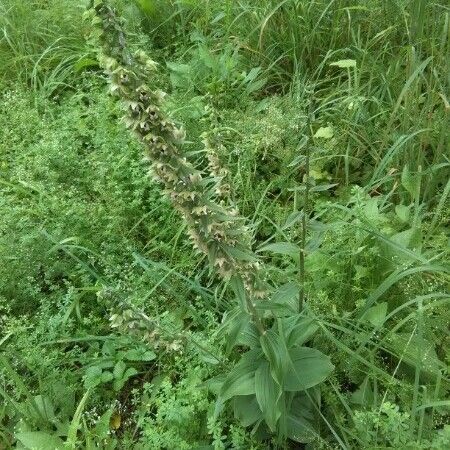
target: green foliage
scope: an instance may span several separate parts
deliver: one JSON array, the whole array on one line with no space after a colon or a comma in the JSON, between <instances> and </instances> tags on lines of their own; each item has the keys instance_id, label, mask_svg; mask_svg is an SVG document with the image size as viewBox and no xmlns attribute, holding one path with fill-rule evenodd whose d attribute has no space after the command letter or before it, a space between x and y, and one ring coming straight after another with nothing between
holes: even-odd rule
<instances>
[{"instance_id":1,"label":"green foliage","mask_svg":"<svg viewBox=\"0 0 450 450\"><path fill-rule=\"evenodd\" d=\"M226 106L231 102L238 106L237 99L246 100L254 93L262 89L267 81L261 74L261 67L253 67L247 71L242 62L242 58L239 54L239 49L229 45L221 49L208 49L208 41L202 37L198 37L197 45L191 51L189 63L171 62L166 63L170 72L170 77L173 88L178 90L189 91L202 95L209 95L217 105Z\"/></svg>"},{"instance_id":2,"label":"green foliage","mask_svg":"<svg viewBox=\"0 0 450 450\"><path fill-rule=\"evenodd\" d=\"M122 110L105 92L105 80L95 57L98 36L85 43L92 26L80 18L89 2L2 0L0 7L0 326L0 448L57 449L61 448L144 449L386 448L439 449L449 448L448 406L448 228L450 183L448 153L448 9L444 2L406 1L389 2L303 1L114 1L129 37L126 45L139 63L129 68L145 79L167 121L161 135L190 163L179 167L201 173L194 223L176 214L141 159L143 147L123 130ZM183 232L199 225L216 229L204 242L217 244L217 225L226 224L227 244L220 248L231 265L258 272L258 298L240 276L219 280L204 262L224 264L216 250L198 255ZM127 100L126 125L144 135L133 123L134 93ZM183 122L187 131L168 138L170 116L177 131ZM239 209L241 222L221 214ZM124 55L120 39L114 57ZM157 65L141 51L150 52Z\"/></svg>"},{"instance_id":3,"label":"green foliage","mask_svg":"<svg viewBox=\"0 0 450 450\"><path fill-rule=\"evenodd\" d=\"M435 436L433 440L424 442L421 444L410 440L410 417L408 413L400 413L398 405L393 405L389 401L381 404L379 409L375 411L359 412L355 412L355 426L365 448L377 446L383 448L420 448L439 449L444 448L450 443L448 426L445 426L443 430Z\"/></svg>"},{"instance_id":4,"label":"green foliage","mask_svg":"<svg viewBox=\"0 0 450 450\"><path fill-rule=\"evenodd\" d=\"M71 84L82 71L88 68L97 66L96 62L87 51L82 28L78 20L83 3L77 5L68 0L58 1L35 0L24 2L13 0L4 0L0 5L0 27L2 31L0 37L0 80L5 79L9 81L19 78L35 90L35 95L49 96L56 95L63 90L68 88Z\"/></svg>"},{"instance_id":5,"label":"green foliage","mask_svg":"<svg viewBox=\"0 0 450 450\"><path fill-rule=\"evenodd\" d=\"M308 401L313 392L311 388L323 382L329 375L334 368L329 359L319 351L308 347L300 347L301 340L292 339L292 334L298 332L298 328L288 329L292 321L290 317L286 324L292 346L288 345L285 339L276 334L273 330L269 330L266 336L260 338L261 348L256 347L244 354L227 376L221 388L220 395L221 400L234 399L234 406L235 414L243 424L248 426L256 423L256 427L263 424L263 420L270 431L277 432L282 437L287 437L298 442L309 442L313 440L315 432L313 422L307 419L312 419L314 411L313 402ZM297 418L298 411L298 402L302 402L301 413L301 418ZM301 424L300 429L291 425L298 420Z\"/></svg>"},{"instance_id":6,"label":"green foliage","mask_svg":"<svg viewBox=\"0 0 450 450\"><path fill-rule=\"evenodd\" d=\"M87 389L93 388L103 383L107 383L112 382L114 391L120 391L128 380L132 377L138 374L138 370L133 365L139 362L145 363L152 361L156 358L156 354L150 350L145 345L131 346L127 340L118 340L107 341L102 345L101 356L95 359L95 363L87 368L84 381Z\"/></svg>"}]
</instances>

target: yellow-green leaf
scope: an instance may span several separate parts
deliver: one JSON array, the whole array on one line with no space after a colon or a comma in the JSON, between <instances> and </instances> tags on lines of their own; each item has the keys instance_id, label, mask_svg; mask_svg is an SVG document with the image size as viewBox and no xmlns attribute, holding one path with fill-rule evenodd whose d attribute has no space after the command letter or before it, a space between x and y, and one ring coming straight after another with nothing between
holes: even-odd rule
<instances>
[{"instance_id":1,"label":"yellow-green leaf","mask_svg":"<svg viewBox=\"0 0 450 450\"><path fill-rule=\"evenodd\" d=\"M344 59L334 62L330 63L330 66L335 66L341 68L347 68L356 67L356 60L350 59Z\"/></svg>"},{"instance_id":2,"label":"yellow-green leaf","mask_svg":"<svg viewBox=\"0 0 450 450\"><path fill-rule=\"evenodd\" d=\"M314 136L316 138L330 139L334 136L334 132L332 127L328 126L326 127L320 127L316 132Z\"/></svg>"}]
</instances>

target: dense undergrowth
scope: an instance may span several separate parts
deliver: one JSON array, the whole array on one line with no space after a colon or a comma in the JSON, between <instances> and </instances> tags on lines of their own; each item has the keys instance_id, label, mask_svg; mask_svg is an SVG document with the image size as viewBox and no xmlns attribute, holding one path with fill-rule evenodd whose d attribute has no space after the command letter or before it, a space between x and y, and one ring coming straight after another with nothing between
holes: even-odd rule
<instances>
[{"instance_id":1,"label":"dense undergrowth","mask_svg":"<svg viewBox=\"0 0 450 450\"><path fill-rule=\"evenodd\" d=\"M89 2L0 0L0 448L37 449L83 448L190 449L341 448L445 449L450 445L448 418L448 222L449 218L448 81L449 11L445 2L407 1L250 1L144 0L112 2L123 19L130 52L146 52L158 65L148 64L149 89L169 92L160 107L187 135L173 145L204 172L208 185L222 190L208 193L208 208L197 213L211 218L213 200L224 208L237 208L252 241L249 253L227 247L232 263L255 261L266 294L254 303L258 320L237 300L252 294L213 270L216 254L208 257L194 250L186 232L196 226L176 213L160 184L148 175L148 160L142 159L143 147L120 121L124 110L107 92L108 79L96 58L100 44L91 21L82 19ZM286 374L302 366L293 380ZM298 358L292 366L290 344ZM309 363L297 355L307 353Z\"/></svg>"}]
</instances>

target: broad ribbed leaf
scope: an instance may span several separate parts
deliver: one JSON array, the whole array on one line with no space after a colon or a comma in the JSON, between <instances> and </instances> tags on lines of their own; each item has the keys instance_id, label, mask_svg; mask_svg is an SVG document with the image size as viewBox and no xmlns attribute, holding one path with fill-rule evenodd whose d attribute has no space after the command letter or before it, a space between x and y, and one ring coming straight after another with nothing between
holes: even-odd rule
<instances>
[{"instance_id":1,"label":"broad ribbed leaf","mask_svg":"<svg viewBox=\"0 0 450 450\"><path fill-rule=\"evenodd\" d=\"M48 397L40 395L38 395L34 397L34 402L36 406L40 413L41 417L45 418L46 420L50 422L54 420L55 416L54 407L51 401Z\"/></svg>"},{"instance_id":2,"label":"broad ribbed leaf","mask_svg":"<svg viewBox=\"0 0 450 450\"><path fill-rule=\"evenodd\" d=\"M259 333L257 328L254 323L253 323L247 318L247 322L238 337L237 342L241 345L247 346L253 348L259 347Z\"/></svg>"},{"instance_id":3,"label":"broad ribbed leaf","mask_svg":"<svg viewBox=\"0 0 450 450\"><path fill-rule=\"evenodd\" d=\"M255 395L249 395L247 396L238 396L233 399L233 404L235 417L241 422L242 426L247 427L262 419L263 417L262 413L258 405Z\"/></svg>"},{"instance_id":4,"label":"broad ribbed leaf","mask_svg":"<svg viewBox=\"0 0 450 450\"><path fill-rule=\"evenodd\" d=\"M244 285L242 279L238 276L233 276L230 281L230 284L240 304L245 311L246 301L246 293Z\"/></svg>"},{"instance_id":5,"label":"broad ribbed leaf","mask_svg":"<svg viewBox=\"0 0 450 450\"><path fill-rule=\"evenodd\" d=\"M272 431L275 431L277 422L281 414L281 412L278 404L281 394L281 389L274 379L271 374L269 363L265 361L263 361L257 370L255 376L255 390L258 403L267 424Z\"/></svg>"},{"instance_id":6,"label":"broad ribbed leaf","mask_svg":"<svg viewBox=\"0 0 450 450\"><path fill-rule=\"evenodd\" d=\"M301 220L305 212L301 211L294 211L289 215L284 224L281 228L283 230L290 228Z\"/></svg>"},{"instance_id":7,"label":"broad ribbed leaf","mask_svg":"<svg viewBox=\"0 0 450 450\"><path fill-rule=\"evenodd\" d=\"M118 379L122 377L126 369L126 363L123 361L119 361L115 364L113 372L114 378Z\"/></svg>"},{"instance_id":8,"label":"broad ribbed leaf","mask_svg":"<svg viewBox=\"0 0 450 450\"><path fill-rule=\"evenodd\" d=\"M286 342L288 348L301 345L308 341L314 334L317 330L318 326L313 319L301 316L302 315L299 314L286 318L279 319L282 327Z\"/></svg>"},{"instance_id":9,"label":"broad ribbed leaf","mask_svg":"<svg viewBox=\"0 0 450 450\"><path fill-rule=\"evenodd\" d=\"M286 363L288 362L287 353L283 344L280 339L280 336L273 330L268 330L265 334L260 337L260 343L270 367L271 372L273 377L281 384L286 370Z\"/></svg>"},{"instance_id":10,"label":"broad ribbed leaf","mask_svg":"<svg viewBox=\"0 0 450 450\"><path fill-rule=\"evenodd\" d=\"M298 298L299 288L298 284L293 282L289 282L281 286L273 293L271 298L270 303L281 306L286 307L286 311L297 312L298 310Z\"/></svg>"},{"instance_id":11,"label":"broad ribbed leaf","mask_svg":"<svg viewBox=\"0 0 450 450\"><path fill-rule=\"evenodd\" d=\"M287 434L290 439L300 443L308 443L312 441L317 434L317 433L312 424L314 419L313 415L311 412L311 401L304 395L294 399L291 405L290 411L288 412L287 419Z\"/></svg>"},{"instance_id":12,"label":"broad ribbed leaf","mask_svg":"<svg viewBox=\"0 0 450 450\"><path fill-rule=\"evenodd\" d=\"M63 448L64 444L62 440L58 437L54 435L43 432L35 431L37 432L27 432L17 433L16 438L26 449L35 450L59 450Z\"/></svg>"},{"instance_id":13,"label":"broad ribbed leaf","mask_svg":"<svg viewBox=\"0 0 450 450\"><path fill-rule=\"evenodd\" d=\"M155 2L151 0L136 0L136 2L144 13L151 16L155 14L157 11L157 9L155 5Z\"/></svg>"},{"instance_id":14,"label":"broad ribbed leaf","mask_svg":"<svg viewBox=\"0 0 450 450\"><path fill-rule=\"evenodd\" d=\"M409 222L411 207L409 206L401 205L397 205L395 208L395 212L397 216L403 223L407 223Z\"/></svg>"},{"instance_id":15,"label":"broad ribbed leaf","mask_svg":"<svg viewBox=\"0 0 450 450\"><path fill-rule=\"evenodd\" d=\"M310 192L321 192L326 191L338 185L338 183L333 183L335 184L322 184L313 186L310 190Z\"/></svg>"},{"instance_id":16,"label":"broad ribbed leaf","mask_svg":"<svg viewBox=\"0 0 450 450\"><path fill-rule=\"evenodd\" d=\"M291 295L288 291L286 297L283 297L282 292L278 290L274 293L272 297L264 300L259 301L254 305L258 311L269 311L276 317L289 317L298 312L298 286L293 283L288 283L288 285L285 285L288 289L292 287L292 292L295 286L295 294Z\"/></svg>"},{"instance_id":17,"label":"broad ribbed leaf","mask_svg":"<svg viewBox=\"0 0 450 450\"><path fill-rule=\"evenodd\" d=\"M221 397L224 401L239 395L249 395L255 393L255 373L261 361L262 353L258 348L257 350L251 350L243 355L240 360L231 371L228 375L221 389Z\"/></svg>"},{"instance_id":18,"label":"broad ribbed leaf","mask_svg":"<svg viewBox=\"0 0 450 450\"><path fill-rule=\"evenodd\" d=\"M225 339L226 343L226 353L229 354L233 348L239 341L241 334L247 325L250 321L249 314L241 309L240 307L237 307L227 313L222 324L217 333L217 336Z\"/></svg>"},{"instance_id":19,"label":"broad ribbed leaf","mask_svg":"<svg viewBox=\"0 0 450 450\"><path fill-rule=\"evenodd\" d=\"M307 389L316 385L324 381L330 374L334 367L331 363L329 357L317 350L307 347L289 348L290 365L290 369L286 374L284 388L287 391L299 391Z\"/></svg>"},{"instance_id":20,"label":"broad ribbed leaf","mask_svg":"<svg viewBox=\"0 0 450 450\"><path fill-rule=\"evenodd\" d=\"M222 244L222 249L229 255L234 258L238 260L245 261L254 262L257 260L256 256L251 253L247 251L242 250L236 247L229 246L224 244Z\"/></svg>"}]
</instances>

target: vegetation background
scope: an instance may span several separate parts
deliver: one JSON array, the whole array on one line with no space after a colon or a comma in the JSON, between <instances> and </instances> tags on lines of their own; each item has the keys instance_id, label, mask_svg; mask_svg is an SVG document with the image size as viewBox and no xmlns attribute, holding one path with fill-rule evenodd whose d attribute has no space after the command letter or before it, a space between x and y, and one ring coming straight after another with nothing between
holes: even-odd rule
<instances>
[{"instance_id":1,"label":"vegetation background","mask_svg":"<svg viewBox=\"0 0 450 450\"><path fill-rule=\"evenodd\" d=\"M144 51L159 64L151 88L166 90L165 111L186 129L186 152L203 156L205 136L212 139L234 202L252 230L253 247L263 262L272 304L285 315L308 317L316 325L307 345L329 356L335 368L323 382L295 400L296 415L289 417L289 439L260 416L261 401L238 393L224 404L216 394L221 374L231 374L243 351L246 329L238 329L234 349L222 318L234 314L234 290L208 270L207 259L193 250L185 231L186 225L162 195L160 186L149 178L140 143L119 122L123 111L107 93L105 76L97 61L97 49L86 39L93 27L81 18L89 3L64 0L0 0L0 448L37 449L83 448L124 449L185 449L346 448L442 449L450 447L448 361L449 152L448 141L449 8L447 2L418 0L283 0L165 0L113 1L125 23L131 49ZM302 217L308 218L303 277L299 255L302 244ZM299 288L306 301L302 312L296 306Z\"/></svg>"}]
</instances>

